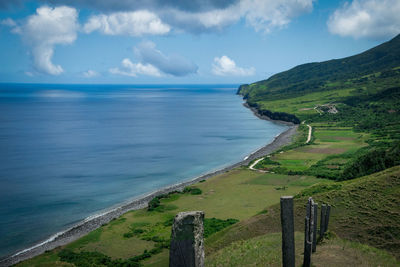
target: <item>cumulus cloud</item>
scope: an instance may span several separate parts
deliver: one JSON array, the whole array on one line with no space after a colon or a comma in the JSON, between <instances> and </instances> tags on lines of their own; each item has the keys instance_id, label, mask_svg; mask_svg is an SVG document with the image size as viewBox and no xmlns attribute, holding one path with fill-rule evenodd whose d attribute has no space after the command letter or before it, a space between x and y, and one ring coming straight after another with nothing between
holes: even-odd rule
<instances>
[{"instance_id":1,"label":"cumulus cloud","mask_svg":"<svg viewBox=\"0 0 400 267\"><path fill-rule=\"evenodd\" d=\"M85 27L86 32L98 30L105 34L123 34L137 36L144 34L164 34L169 33L171 29L196 33L202 32L217 31L244 19L248 25L258 31L267 33L276 28L281 28L287 26L293 18L302 14L312 11L314 0L194 0L190 1L176 0L121 0L117 1L101 0L43 0L41 1L56 4L64 3L70 5L93 8L104 13L91 17Z\"/></svg>"},{"instance_id":2,"label":"cumulus cloud","mask_svg":"<svg viewBox=\"0 0 400 267\"><path fill-rule=\"evenodd\" d=\"M83 28L84 32L89 33L97 30L104 34L111 35L121 35L140 36L144 34L162 35L168 33L170 30L170 26L162 22L159 17L155 14L146 10L139 10L141 11L125 12L118 12L107 15L102 14L90 17L89 21L85 24Z\"/></svg>"},{"instance_id":3,"label":"cumulus cloud","mask_svg":"<svg viewBox=\"0 0 400 267\"><path fill-rule=\"evenodd\" d=\"M233 60L228 57L224 55L224 56L220 57L216 57L214 58L214 62L212 66L212 71L215 75L224 76L250 76L255 74L255 70L253 67L249 68L243 68L236 66L236 64Z\"/></svg>"},{"instance_id":4,"label":"cumulus cloud","mask_svg":"<svg viewBox=\"0 0 400 267\"><path fill-rule=\"evenodd\" d=\"M351 4L347 2L340 8L335 11L330 17L327 24L331 33L340 35L341 36L348 36L356 38L368 38L377 39L391 37L399 33L400 31L400 1L396 0L368 0L362 1L354 0Z\"/></svg>"},{"instance_id":5,"label":"cumulus cloud","mask_svg":"<svg viewBox=\"0 0 400 267\"><path fill-rule=\"evenodd\" d=\"M243 18L249 26L253 27L257 31L268 33L275 28L282 28L289 24L292 18L308 12L312 11L314 0L241 0L235 2L230 5L223 8L216 8L203 11L191 12L186 10L176 9L167 9L160 12L160 16L171 25L177 28L192 32L202 32L207 31L220 30L227 26L231 25Z\"/></svg>"},{"instance_id":6,"label":"cumulus cloud","mask_svg":"<svg viewBox=\"0 0 400 267\"><path fill-rule=\"evenodd\" d=\"M38 71L54 75L58 75L62 73L64 69L59 65L52 64L52 57L54 53L54 46L58 44L72 44L76 39L79 26L77 21L78 13L74 8L63 6L52 8L45 6L37 9L36 14L32 15L21 25L14 27L13 32L21 35L23 39L31 48L34 66Z\"/></svg>"},{"instance_id":7,"label":"cumulus cloud","mask_svg":"<svg viewBox=\"0 0 400 267\"><path fill-rule=\"evenodd\" d=\"M115 74L127 76L135 77L139 74L158 77L162 75L161 74L160 72L157 68L150 64L134 63L130 60L130 59L127 58L123 59L121 65L123 66L120 68L114 68L110 69L110 73Z\"/></svg>"},{"instance_id":8,"label":"cumulus cloud","mask_svg":"<svg viewBox=\"0 0 400 267\"><path fill-rule=\"evenodd\" d=\"M122 61L121 68L114 68L110 69L110 73L128 76L135 77L139 74L158 77L164 74L175 76L185 76L197 72L197 65L178 55L165 55L157 49L155 43L148 41L140 43L137 47L134 47L134 53L139 62L134 64L130 59L126 58Z\"/></svg>"},{"instance_id":9,"label":"cumulus cloud","mask_svg":"<svg viewBox=\"0 0 400 267\"><path fill-rule=\"evenodd\" d=\"M241 8L244 12L244 15L248 24L255 28L256 31L262 31L267 33L276 28L282 28L290 23L291 19L305 13L311 12L313 8L313 4L314 0L277 0L279 1L271 0L243 0L240 2Z\"/></svg>"},{"instance_id":10,"label":"cumulus cloud","mask_svg":"<svg viewBox=\"0 0 400 267\"><path fill-rule=\"evenodd\" d=\"M142 62L153 65L164 73L169 74L175 76L183 76L197 72L198 66L179 55L165 55L160 51L156 49L156 45L152 42L149 41L140 43L134 50L136 57Z\"/></svg>"},{"instance_id":11,"label":"cumulus cloud","mask_svg":"<svg viewBox=\"0 0 400 267\"><path fill-rule=\"evenodd\" d=\"M121 0L117 1L103 0L40 0L43 2L47 2L55 4L63 3L66 4L94 8L103 12L122 11L120 10L129 11L143 9L158 9L175 8L177 9L191 11L191 12L208 10L218 8L224 8L235 3L239 0L193 0L189 1L181 0ZM1 0L7 2L12 2L17 0Z\"/></svg>"},{"instance_id":12,"label":"cumulus cloud","mask_svg":"<svg viewBox=\"0 0 400 267\"><path fill-rule=\"evenodd\" d=\"M87 78L90 78L95 77L99 75L99 73L93 70L88 70L85 72L83 72L83 76Z\"/></svg>"}]
</instances>

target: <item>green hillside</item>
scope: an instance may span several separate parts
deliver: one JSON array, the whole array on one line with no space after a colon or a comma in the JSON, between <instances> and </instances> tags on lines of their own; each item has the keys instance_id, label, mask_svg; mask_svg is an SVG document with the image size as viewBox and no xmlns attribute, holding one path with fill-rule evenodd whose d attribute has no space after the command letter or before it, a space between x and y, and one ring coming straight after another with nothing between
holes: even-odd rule
<instances>
[{"instance_id":1,"label":"green hillside","mask_svg":"<svg viewBox=\"0 0 400 267\"><path fill-rule=\"evenodd\" d=\"M292 69L275 75L266 80L261 81L248 85L242 85L238 91L246 100L249 106L254 108L261 114L277 119L298 123L304 121L313 126L337 131L349 128L356 133L368 134L367 147L360 147L355 151L340 153L325 158L306 169L302 168L301 173L339 180L345 180L370 174L400 164L400 35L393 39L376 47L355 56L318 63L311 63L298 66ZM274 168L279 172L299 172L295 169L290 169Z\"/></svg>"},{"instance_id":2,"label":"green hillside","mask_svg":"<svg viewBox=\"0 0 400 267\"><path fill-rule=\"evenodd\" d=\"M246 99L249 105L257 108L262 114L270 112L275 113L281 112L295 115L297 119L288 119L298 124L299 120L318 121L339 121L349 124L354 124L361 129L371 130L375 127L375 123L389 128L398 127L400 120L399 114L400 84L400 35L393 39L376 47L357 55L341 59L332 60L319 63L312 63L301 65L287 71L279 73L266 80L240 86L238 93ZM338 113L330 113L333 106L337 109ZM280 117L284 120L289 120L284 116ZM279 113L274 117L279 119Z\"/></svg>"},{"instance_id":3,"label":"green hillside","mask_svg":"<svg viewBox=\"0 0 400 267\"><path fill-rule=\"evenodd\" d=\"M381 79L392 77L399 73L400 61L400 35L391 40L376 47L354 56L317 63L310 63L297 66L287 71L282 72L275 75L266 80L261 81L248 85L241 85L238 93L252 101L258 101L268 98L269 100L290 98L314 92L326 91L327 88L332 89L348 88L347 82L362 83L366 82L371 74L375 74Z\"/></svg>"},{"instance_id":4,"label":"green hillside","mask_svg":"<svg viewBox=\"0 0 400 267\"><path fill-rule=\"evenodd\" d=\"M296 195L294 205L295 213L295 230L300 232L304 230L305 207L309 196L312 196L318 204L329 203L332 207L329 229L341 238L365 244L388 251L400 260L400 166L399 166L369 176L332 184L320 183L309 188ZM280 208L278 204L270 207L265 214L261 214L239 223L226 230L215 235L207 241L208 254L211 255L235 242L252 239L252 238L280 232Z\"/></svg>"}]
</instances>

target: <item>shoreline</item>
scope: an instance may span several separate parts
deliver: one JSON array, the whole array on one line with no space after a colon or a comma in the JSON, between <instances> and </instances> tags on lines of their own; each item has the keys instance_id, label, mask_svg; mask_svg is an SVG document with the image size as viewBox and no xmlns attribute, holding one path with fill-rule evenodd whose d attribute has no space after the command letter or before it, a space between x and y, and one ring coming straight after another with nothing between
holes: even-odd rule
<instances>
[{"instance_id":1,"label":"shoreline","mask_svg":"<svg viewBox=\"0 0 400 267\"><path fill-rule=\"evenodd\" d=\"M238 167L247 165L254 159L265 156L290 143L293 135L296 133L298 126L291 123L280 121L275 121L265 116L259 115L256 109L249 107L245 102L243 105L251 110L258 118L289 126L289 128L275 137L271 143L267 144L255 151L251 153L242 160L221 169L207 173L183 182L164 187L149 193L141 195L118 206L105 211L101 213L90 216L66 230L55 234L43 241L39 242L35 245L26 249L17 252L0 260L0 266L9 266L34 257L54 248L65 245L78 239L92 231L130 211L145 208L150 200L159 195L168 193L174 191L181 191L185 187L199 182L231 170Z\"/></svg>"}]
</instances>

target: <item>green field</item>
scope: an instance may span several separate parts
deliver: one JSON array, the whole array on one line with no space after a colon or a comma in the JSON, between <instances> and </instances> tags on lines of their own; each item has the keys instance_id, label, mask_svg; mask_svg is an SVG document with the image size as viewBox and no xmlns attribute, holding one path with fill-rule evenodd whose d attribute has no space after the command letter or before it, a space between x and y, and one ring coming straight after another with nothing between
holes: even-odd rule
<instances>
[{"instance_id":1,"label":"green field","mask_svg":"<svg viewBox=\"0 0 400 267\"><path fill-rule=\"evenodd\" d=\"M206 266L274 266L278 267L282 266L281 245L281 233L272 233L247 240L237 241L222 249L206 258ZM355 242L346 241L339 238L333 238L325 241L317 247L317 252L312 255L312 265L317 267L319 266L323 267L330 266L334 267L341 266L355 266L359 267L370 266L395 266L399 263L393 256L386 252L372 247ZM300 232L295 232L296 262L296 266L302 266L303 254L304 234Z\"/></svg>"},{"instance_id":2,"label":"green field","mask_svg":"<svg viewBox=\"0 0 400 267\"><path fill-rule=\"evenodd\" d=\"M244 169L236 169L194 185L203 191L201 195L182 194L173 194L169 198L161 200L161 208L153 211L141 210L129 212L106 225L101 227L82 238L64 247L76 252L85 251L96 251L109 256L114 259L120 258L125 259L141 254L145 250L151 250L158 243L151 240L155 237L169 241L171 225L167 223L180 211L201 210L205 212L207 218L227 219L232 218L240 220L247 219L258 213L262 213L266 207L278 203L281 195L294 195L309 186L324 181L315 177L299 176L292 176L260 173ZM57 256L58 249L19 264L18 266L43 266L46 262L50 265L62 264ZM168 254L166 248L164 251L141 263L148 264L154 263L156 267L168 262ZM128 233L132 233L132 237L124 237ZM281 188L285 184L285 189ZM139 229L144 233L139 233ZM149 241L142 239L150 239Z\"/></svg>"},{"instance_id":3,"label":"green field","mask_svg":"<svg viewBox=\"0 0 400 267\"><path fill-rule=\"evenodd\" d=\"M265 160L260 162L255 166L256 168L280 173L289 173L287 172L298 173L304 172L307 170L313 165L320 161L328 158L329 156L336 155L335 160L332 160L325 165L331 168L340 168L338 164L343 165L350 159L347 157L340 158L340 154L347 155L355 152L361 148L367 146L366 140L370 137L368 134L354 132L350 127L329 127L320 123L315 125L311 124L313 128L313 141L309 144L286 151L281 151L273 154ZM271 164L271 160L280 164L279 165Z\"/></svg>"},{"instance_id":4,"label":"green field","mask_svg":"<svg viewBox=\"0 0 400 267\"><path fill-rule=\"evenodd\" d=\"M284 112L297 115L297 116L302 117L302 115L318 114L318 112L314 109L316 106L339 101L345 97L351 95L352 88L347 89L340 89L332 91L325 91L307 94L307 95L296 97L288 99L276 100L264 100L258 102L262 108L275 111L276 112Z\"/></svg>"},{"instance_id":5,"label":"green field","mask_svg":"<svg viewBox=\"0 0 400 267\"><path fill-rule=\"evenodd\" d=\"M342 239L369 245L376 248L385 250L400 260L400 215L399 211L400 201L400 165L387 170L364 177L342 182L320 183L309 187L296 196L294 204L295 226L296 231L304 231L304 225L305 207L308 197L312 196L317 203L329 203L332 207L329 229ZM268 208L266 213L258 215L234 225L227 231L221 231L209 239L207 250L209 254L213 254L234 243L244 240L249 240L253 238L280 232L280 208L278 204ZM378 266L373 261L370 266ZM399 266L397 264L386 266Z\"/></svg>"}]
</instances>

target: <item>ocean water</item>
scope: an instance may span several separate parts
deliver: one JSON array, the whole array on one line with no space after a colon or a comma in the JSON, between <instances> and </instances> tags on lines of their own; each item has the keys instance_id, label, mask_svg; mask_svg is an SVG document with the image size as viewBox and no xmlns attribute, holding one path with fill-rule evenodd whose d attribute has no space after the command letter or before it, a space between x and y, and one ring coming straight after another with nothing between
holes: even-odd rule
<instances>
[{"instance_id":1,"label":"ocean water","mask_svg":"<svg viewBox=\"0 0 400 267\"><path fill-rule=\"evenodd\" d=\"M257 119L248 108L243 107L241 98L235 94L238 85L157 85L153 86L123 85L52 85L0 84L0 258L33 245L55 233L65 229L89 216L139 195L215 170L239 161L258 148L272 141L275 136L284 131L288 127Z\"/></svg>"}]
</instances>

